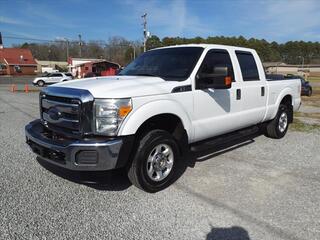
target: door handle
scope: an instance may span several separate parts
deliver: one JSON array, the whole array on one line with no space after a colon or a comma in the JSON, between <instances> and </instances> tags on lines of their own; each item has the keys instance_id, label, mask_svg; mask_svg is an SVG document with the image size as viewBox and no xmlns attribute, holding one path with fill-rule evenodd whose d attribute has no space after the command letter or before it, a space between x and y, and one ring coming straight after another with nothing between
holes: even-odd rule
<instances>
[{"instance_id":1,"label":"door handle","mask_svg":"<svg viewBox=\"0 0 320 240\"><path fill-rule=\"evenodd\" d=\"M261 87L261 96L265 96L265 87Z\"/></svg>"},{"instance_id":2,"label":"door handle","mask_svg":"<svg viewBox=\"0 0 320 240\"><path fill-rule=\"evenodd\" d=\"M236 92L236 100L240 100L241 98L241 89L237 89Z\"/></svg>"}]
</instances>

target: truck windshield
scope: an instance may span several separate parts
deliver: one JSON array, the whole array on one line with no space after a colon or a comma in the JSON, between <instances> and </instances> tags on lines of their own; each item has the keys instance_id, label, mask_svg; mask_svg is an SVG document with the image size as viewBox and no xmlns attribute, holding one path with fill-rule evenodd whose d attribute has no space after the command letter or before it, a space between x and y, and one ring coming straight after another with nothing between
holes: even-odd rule
<instances>
[{"instance_id":1,"label":"truck windshield","mask_svg":"<svg viewBox=\"0 0 320 240\"><path fill-rule=\"evenodd\" d=\"M141 76L151 76L160 77L165 80L172 81L182 81L187 79L190 75L201 54L203 51L203 47L178 47L174 48L170 48L158 49L149 51L142 54L121 71L118 75Z\"/></svg>"}]
</instances>

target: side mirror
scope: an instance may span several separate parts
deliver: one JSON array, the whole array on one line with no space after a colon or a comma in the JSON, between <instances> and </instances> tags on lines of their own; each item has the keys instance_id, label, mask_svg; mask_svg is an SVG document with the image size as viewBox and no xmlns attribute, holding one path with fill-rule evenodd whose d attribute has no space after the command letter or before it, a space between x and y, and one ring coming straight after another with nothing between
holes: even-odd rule
<instances>
[{"instance_id":1,"label":"side mirror","mask_svg":"<svg viewBox=\"0 0 320 240\"><path fill-rule=\"evenodd\" d=\"M196 78L197 84L197 88L200 89L214 88L215 89L227 89L231 88L232 80L231 76L228 76L228 68L226 67L214 67L213 72L214 73L201 73L197 75L197 80Z\"/></svg>"}]
</instances>

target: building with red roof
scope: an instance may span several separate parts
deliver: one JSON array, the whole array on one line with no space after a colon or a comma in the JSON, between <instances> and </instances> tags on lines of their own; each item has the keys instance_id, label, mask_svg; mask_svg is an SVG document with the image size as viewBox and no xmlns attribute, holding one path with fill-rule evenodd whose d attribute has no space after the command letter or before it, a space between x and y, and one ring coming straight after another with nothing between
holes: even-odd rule
<instances>
[{"instance_id":1,"label":"building with red roof","mask_svg":"<svg viewBox=\"0 0 320 240\"><path fill-rule=\"evenodd\" d=\"M6 48L0 47L0 74L3 75L32 75L36 74L37 66L37 64L30 50L29 49L15 48Z\"/></svg>"}]
</instances>

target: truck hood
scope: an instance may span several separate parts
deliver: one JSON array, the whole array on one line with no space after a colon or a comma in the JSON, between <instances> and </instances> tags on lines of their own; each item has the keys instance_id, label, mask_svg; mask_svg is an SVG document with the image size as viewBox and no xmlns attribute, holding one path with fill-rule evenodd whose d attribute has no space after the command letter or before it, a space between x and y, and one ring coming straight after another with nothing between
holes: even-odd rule
<instances>
[{"instance_id":1,"label":"truck hood","mask_svg":"<svg viewBox=\"0 0 320 240\"><path fill-rule=\"evenodd\" d=\"M73 80L52 85L55 87L81 89L88 90L92 94L94 98L119 98L136 97L150 95L154 95L170 93L174 87L182 85L181 82L173 81L166 81L161 78L157 77L133 76L113 76L109 77L101 77L87 78L79 80Z\"/></svg>"}]
</instances>

